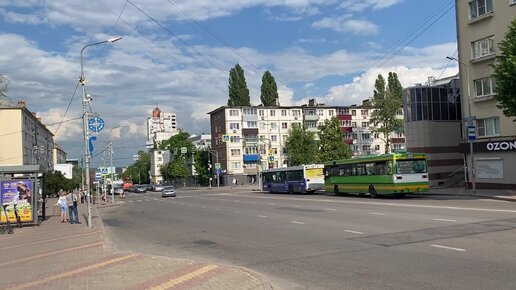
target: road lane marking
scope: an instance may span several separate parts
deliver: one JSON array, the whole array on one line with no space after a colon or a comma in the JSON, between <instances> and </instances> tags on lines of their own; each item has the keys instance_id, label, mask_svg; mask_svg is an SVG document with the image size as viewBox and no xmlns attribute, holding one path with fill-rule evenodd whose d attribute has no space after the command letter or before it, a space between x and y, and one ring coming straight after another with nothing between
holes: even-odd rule
<instances>
[{"instance_id":1,"label":"road lane marking","mask_svg":"<svg viewBox=\"0 0 516 290\"><path fill-rule=\"evenodd\" d=\"M256 217L267 218L269 217L264 215L259 215Z\"/></svg>"},{"instance_id":2,"label":"road lane marking","mask_svg":"<svg viewBox=\"0 0 516 290\"><path fill-rule=\"evenodd\" d=\"M299 208L303 207L298 205L293 205L292 207Z\"/></svg>"},{"instance_id":3,"label":"road lane marking","mask_svg":"<svg viewBox=\"0 0 516 290\"><path fill-rule=\"evenodd\" d=\"M356 234L365 234L363 232L348 230L344 230L344 232L346 232Z\"/></svg>"},{"instance_id":4,"label":"road lane marking","mask_svg":"<svg viewBox=\"0 0 516 290\"><path fill-rule=\"evenodd\" d=\"M431 244L430 246L438 248L446 249L451 250L463 252L467 251L465 249L450 247L445 246L436 244Z\"/></svg>"},{"instance_id":5,"label":"road lane marking","mask_svg":"<svg viewBox=\"0 0 516 290\"><path fill-rule=\"evenodd\" d=\"M137 200L137 202L142 202L142 200Z\"/></svg>"},{"instance_id":6,"label":"road lane marking","mask_svg":"<svg viewBox=\"0 0 516 290\"><path fill-rule=\"evenodd\" d=\"M448 219L444 219L436 218L431 220L437 221L452 222L457 222L457 220Z\"/></svg>"},{"instance_id":7,"label":"road lane marking","mask_svg":"<svg viewBox=\"0 0 516 290\"><path fill-rule=\"evenodd\" d=\"M140 256L136 254L131 254L123 256L98 263L86 266L81 267L67 272L61 273L51 276L46 277L42 279L17 285L11 288L7 288L10 290L19 289L29 289L34 287L38 285L48 283L55 280L62 279L88 271L113 265L114 264L118 264L138 256Z\"/></svg>"},{"instance_id":8,"label":"road lane marking","mask_svg":"<svg viewBox=\"0 0 516 290\"><path fill-rule=\"evenodd\" d=\"M275 205L275 203L269 203L269 205Z\"/></svg>"},{"instance_id":9,"label":"road lane marking","mask_svg":"<svg viewBox=\"0 0 516 290\"><path fill-rule=\"evenodd\" d=\"M201 206L201 208L205 209L206 207L205 206Z\"/></svg>"},{"instance_id":10,"label":"road lane marking","mask_svg":"<svg viewBox=\"0 0 516 290\"><path fill-rule=\"evenodd\" d=\"M173 279L171 279L166 282L156 286L148 288L147 289L157 290L168 289L172 288L180 284L184 283L197 277L209 272L218 268L218 266L216 265L208 265L190 273L181 276Z\"/></svg>"},{"instance_id":11,"label":"road lane marking","mask_svg":"<svg viewBox=\"0 0 516 290\"><path fill-rule=\"evenodd\" d=\"M238 211L233 211L233 213L237 214L241 213Z\"/></svg>"},{"instance_id":12,"label":"road lane marking","mask_svg":"<svg viewBox=\"0 0 516 290\"><path fill-rule=\"evenodd\" d=\"M324 208L324 210L332 211L336 211L338 209L330 208Z\"/></svg>"},{"instance_id":13,"label":"road lane marking","mask_svg":"<svg viewBox=\"0 0 516 290\"><path fill-rule=\"evenodd\" d=\"M157 198L153 198L153 200L158 201L158 199Z\"/></svg>"},{"instance_id":14,"label":"road lane marking","mask_svg":"<svg viewBox=\"0 0 516 290\"><path fill-rule=\"evenodd\" d=\"M379 215L383 216L387 214L383 213L377 212L371 212L368 214L375 215Z\"/></svg>"},{"instance_id":15,"label":"road lane marking","mask_svg":"<svg viewBox=\"0 0 516 290\"><path fill-rule=\"evenodd\" d=\"M12 264L17 263L24 262L40 258L42 258L59 254L61 254L78 250L85 249L89 248L103 245L102 241L98 242L96 242L88 244L70 248L62 249L55 251L48 252L43 254L35 255L15 260L0 263L0 266L3 266Z\"/></svg>"},{"instance_id":16,"label":"road lane marking","mask_svg":"<svg viewBox=\"0 0 516 290\"><path fill-rule=\"evenodd\" d=\"M221 210L218 208L214 210L219 211Z\"/></svg>"},{"instance_id":17,"label":"road lane marking","mask_svg":"<svg viewBox=\"0 0 516 290\"><path fill-rule=\"evenodd\" d=\"M301 224L301 225L306 223L302 222L296 221L291 221L291 223L297 224Z\"/></svg>"}]
</instances>

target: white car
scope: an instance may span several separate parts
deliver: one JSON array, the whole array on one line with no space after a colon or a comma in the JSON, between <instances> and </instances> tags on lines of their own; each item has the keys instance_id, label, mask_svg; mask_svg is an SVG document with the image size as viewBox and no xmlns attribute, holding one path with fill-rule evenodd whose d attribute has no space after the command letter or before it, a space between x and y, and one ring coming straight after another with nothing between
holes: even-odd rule
<instances>
[{"instance_id":1,"label":"white car","mask_svg":"<svg viewBox=\"0 0 516 290\"><path fill-rule=\"evenodd\" d=\"M161 196L164 197L174 197L176 196L175 187L171 185L168 185L163 188Z\"/></svg>"}]
</instances>

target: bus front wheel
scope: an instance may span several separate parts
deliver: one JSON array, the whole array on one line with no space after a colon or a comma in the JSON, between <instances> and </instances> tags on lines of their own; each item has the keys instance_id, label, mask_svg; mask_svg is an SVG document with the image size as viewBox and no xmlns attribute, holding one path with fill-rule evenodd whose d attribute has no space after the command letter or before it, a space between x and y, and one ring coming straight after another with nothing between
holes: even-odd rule
<instances>
[{"instance_id":1,"label":"bus front wheel","mask_svg":"<svg viewBox=\"0 0 516 290\"><path fill-rule=\"evenodd\" d=\"M377 198L378 196L377 192L373 185L370 185L369 188L369 193L371 198Z\"/></svg>"},{"instance_id":2,"label":"bus front wheel","mask_svg":"<svg viewBox=\"0 0 516 290\"><path fill-rule=\"evenodd\" d=\"M339 195L339 190L338 185L334 185L334 193L335 195Z\"/></svg>"}]
</instances>

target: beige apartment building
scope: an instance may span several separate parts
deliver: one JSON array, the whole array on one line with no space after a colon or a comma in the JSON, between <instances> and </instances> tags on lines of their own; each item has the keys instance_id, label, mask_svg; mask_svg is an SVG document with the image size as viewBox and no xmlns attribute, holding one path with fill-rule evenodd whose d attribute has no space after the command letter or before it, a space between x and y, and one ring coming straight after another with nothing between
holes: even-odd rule
<instances>
[{"instance_id":1,"label":"beige apartment building","mask_svg":"<svg viewBox=\"0 0 516 290\"><path fill-rule=\"evenodd\" d=\"M42 170L46 171L53 169L53 153L54 145L53 134L41 122L40 118L37 118L35 113L30 112L26 107L25 102L21 101L16 105L4 101L0 103L0 166L31 165L40 165Z\"/></svg>"},{"instance_id":2,"label":"beige apartment building","mask_svg":"<svg viewBox=\"0 0 516 290\"><path fill-rule=\"evenodd\" d=\"M475 116L469 124L472 132L476 131L476 140L473 144L473 154L470 153L469 146L465 141L462 145L463 150L467 156L468 172L468 185L473 182L473 173L475 173L476 187L481 188L516 188L516 126L512 118L506 118L501 110L497 108L495 82L492 75L493 70L491 66L495 61L495 57L500 53L498 44L504 37L510 23L516 16L516 0L456 0L456 11L460 77L464 93L463 110L464 120L467 121L469 116ZM467 139L467 126L463 126L463 140ZM475 162L472 164L472 154Z\"/></svg>"}]
</instances>

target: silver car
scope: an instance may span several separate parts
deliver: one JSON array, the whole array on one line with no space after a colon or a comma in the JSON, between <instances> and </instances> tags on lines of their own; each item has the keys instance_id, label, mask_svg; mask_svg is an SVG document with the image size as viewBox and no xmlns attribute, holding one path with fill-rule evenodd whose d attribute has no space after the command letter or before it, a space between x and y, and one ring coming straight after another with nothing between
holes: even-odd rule
<instances>
[{"instance_id":1,"label":"silver car","mask_svg":"<svg viewBox=\"0 0 516 290\"><path fill-rule=\"evenodd\" d=\"M176 196L175 187L171 185L168 185L163 188L161 196L164 197L174 197Z\"/></svg>"},{"instance_id":2,"label":"silver car","mask_svg":"<svg viewBox=\"0 0 516 290\"><path fill-rule=\"evenodd\" d=\"M163 190L165 186L160 184L155 184L153 187L153 191L158 192L162 191Z\"/></svg>"}]
</instances>

